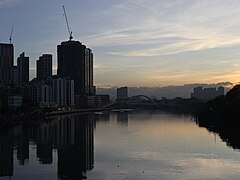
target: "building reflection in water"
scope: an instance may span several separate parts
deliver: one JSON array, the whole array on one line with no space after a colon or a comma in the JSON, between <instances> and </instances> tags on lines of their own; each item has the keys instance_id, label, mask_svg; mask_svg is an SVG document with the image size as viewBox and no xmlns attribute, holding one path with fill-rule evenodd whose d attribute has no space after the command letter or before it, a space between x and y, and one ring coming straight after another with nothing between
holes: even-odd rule
<instances>
[{"instance_id":1,"label":"building reflection in water","mask_svg":"<svg viewBox=\"0 0 240 180\"><path fill-rule=\"evenodd\" d=\"M96 122L100 122L99 121L103 122L110 123L110 114L108 113L97 112L99 113L95 113L95 118Z\"/></svg>"},{"instance_id":2,"label":"building reflection in water","mask_svg":"<svg viewBox=\"0 0 240 180\"><path fill-rule=\"evenodd\" d=\"M57 169L57 174L59 179L85 179L88 171L92 170L94 166L94 132L95 122L94 115L80 115L78 116L71 116L63 117L47 122L42 123L36 127L19 127L9 130L0 133L0 177L13 176L13 154L15 148L16 150L17 158L20 165L25 165L29 158L29 142L32 142L36 144L36 156L41 164L53 164L53 150L56 149L58 158Z\"/></svg>"},{"instance_id":3,"label":"building reflection in water","mask_svg":"<svg viewBox=\"0 0 240 180\"><path fill-rule=\"evenodd\" d=\"M127 127L128 125L128 112L117 112L117 123L118 125L122 125Z\"/></svg>"},{"instance_id":4,"label":"building reflection in water","mask_svg":"<svg viewBox=\"0 0 240 180\"><path fill-rule=\"evenodd\" d=\"M11 131L3 131L5 132L1 132L0 141L0 177L7 176L13 176L13 144L11 135Z\"/></svg>"},{"instance_id":5,"label":"building reflection in water","mask_svg":"<svg viewBox=\"0 0 240 180\"><path fill-rule=\"evenodd\" d=\"M17 127L19 128L16 128L14 133L17 134L14 139L16 145L17 153L17 158L19 162L19 164L24 166L28 161L29 159L29 128Z\"/></svg>"},{"instance_id":6,"label":"building reflection in water","mask_svg":"<svg viewBox=\"0 0 240 180\"><path fill-rule=\"evenodd\" d=\"M70 119L64 119L60 120L56 127L57 131L57 143L56 145L58 153L58 173L59 179L85 179L87 171L93 170L94 157L93 148L94 134L93 132L94 128L94 124L93 117L89 115L84 115L86 116L74 117Z\"/></svg>"}]
</instances>

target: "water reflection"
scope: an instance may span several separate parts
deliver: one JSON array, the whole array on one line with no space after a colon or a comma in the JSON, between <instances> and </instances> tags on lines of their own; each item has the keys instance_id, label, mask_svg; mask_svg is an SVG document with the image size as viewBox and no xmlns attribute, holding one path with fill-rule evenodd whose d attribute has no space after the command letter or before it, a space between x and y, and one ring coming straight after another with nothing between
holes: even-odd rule
<instances>
[{"instance_id":1,"label":"water reflection","mask_svg":"<svg viewBox=\"0 0 240 180\"><path fill-rule=\"evenodd\" d=\"M33 126L26 126L24 125L9 129L0 132L0 179L14 176L14 179L37 179L36 176L39 175L39 179L56 179L60 180L77 179L121 179L164 179L193 179L199 177L203 174L210 179L221 179L221 176L226 179L227 175L232 175L231 179L238 179L239 171L238 171L240 159L238 157L239 154L226 147L224 143L213 144L213 135L209 133L204 129L197 126L190 115L175 114L156 111L138 111L124 112L119 112L88 114L76 116L75 115L62 117ZM217 132L222 139L230 146L234 148L240 148L238 137L237 129L232 128L224 131L220 128L214 130L212 126L207 127L209 131ZM214 174L214 172L221 172L224 176ZM94 149L96 151L94 160ZM96 137L94 141L94 132ZM96 166L94 169L94 161Z\"/></svg>"},{"instance_id":2,"label":"water reflection","mask_svg":"<svg viewBox=\"0 0 240 180\"><path fill-rule=\"evenodd\" d=\"M95 123L93 115L82 115L80 116L71 116L59 118L53 121L41 123L40 125L33 127L22 126L6 130L0 134L0 177L13 176L13 162L14 149L16 149L17 159L20 165L24 166L29 161L29 144L32 143L36 145L36 156L40 164L44 164L48 165L53 163L53 150L57 150L57 157L58 161L57 166L57 174L59 179L86 179L87 171L93 170L94 164L94 131Z\"/></svg>"},{"instance_id":3,"label":"water reflection","mask_svg":"<svg viewBox=\"0 0 240 180\"><path fill-rule=\"evenodd\" d=\"M110 123L110 113L106 113L98 112L99 113L95 113L95 118L96 122L100 121L103 122Z\"/></svg>"},{"instance_id":4,"label":"water reflection","mask_svg":"<svg viewBox=\"0 0 240 180\"><path fill-rule=\"evenodd\" d=\"M17 134L19 135L15 137L15 144L17 144L17 158L19 162L19 164L24 166L27 162L28 164L29 156L29 142L30 138L29 133L30 135L29 128L25 128L23 127L21 131L21 133ZM15 131L19 130L19 128L16 128Z\"/></svg>"},{"instance_id":5,"label":"water reflection","mask_svg":"<svg viewBox=\"0 0 240 180\"><path fill-rule=\"evenodd\" d=\"M225 142L226 142L227 146L228 146L234 149L240 150L240 144L239 137L240 139L239 131L239 127L235 126L228 126L221 124L211 124L197 120L197 124L201 127L207 128L206 129L210 132L212 132L218 134L222 141Z\"/></svg>"},{"instance_id":6,"label":"water reflection","mask_svg":"<svg viewBox=\"0 0 240 180\"><path fill-rule=\"evenodd\" d=\"M118 125L121 125L127 127L128 125L128 112L117 112L117 121Z\"/></svg>"},{"instance_id":7,"label":"water reflection","mask_svg":"<svg viewBox=\"0 0 240 180\"><path fill-rule=\"evenodd\" d=\"M13 143L11 137L11 132L9 131L5 131L1 133L2 135L0 137L0 177L7 176L13 176Z\"/></svg>"}]
</instances>

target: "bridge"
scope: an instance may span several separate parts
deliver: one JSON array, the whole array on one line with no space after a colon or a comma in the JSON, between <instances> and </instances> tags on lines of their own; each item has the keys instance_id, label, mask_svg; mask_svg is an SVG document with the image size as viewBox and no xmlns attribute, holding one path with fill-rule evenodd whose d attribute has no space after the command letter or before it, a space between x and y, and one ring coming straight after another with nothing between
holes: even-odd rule
<instances>
[{"instance_id":1,"label":"bridge","mask_svg":"<svg viewBox=\"0 0 240 180\"><path fill-rule=\"evenodd\" d=\"M145 95L135 95L137 96L133 96L119 102L113 102L102 107L101 108L101 109L114 108L120 108L118 107L123 108L145 106L158 106L158 105L154 100L149 97Z\"/></svg>"},{"instance_id":2,"label":"bridge","mask_svg":"<svg viewBox=\"0 0 240 180\"><path fill-rule=\"evenodd\" d=\"M126 102L126 104L131 105L158 105L157 103L147 96L145 95L135 95L137 96L133 96L129 98Z\"/></svg>"}]
</instances>

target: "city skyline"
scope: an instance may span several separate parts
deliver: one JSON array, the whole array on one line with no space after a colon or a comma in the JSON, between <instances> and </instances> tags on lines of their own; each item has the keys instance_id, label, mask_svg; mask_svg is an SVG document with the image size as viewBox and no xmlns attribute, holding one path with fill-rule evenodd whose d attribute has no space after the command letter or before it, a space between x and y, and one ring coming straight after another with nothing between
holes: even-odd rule
<instances>
[{"instance_id":1,"label":"city skyline","mask_svg":"<svg viewBox=\"0 0 240 180\"><path fill-rule=\"evenodd\" d=\"M41 54L49 53L53 55L54 74L56 74L57 45L61 42L68 39L68 35L62 9L62 5L66 6L70 24L74 39L82 42L95 51L94 65L95 69L94 74L96 87L123 86L156 86L179 85L191 83L209 83L228 82L237 83L240 76L239 50L240 36L239 30L240 24L237 16L240 11L240 3L236 0L231 0L231 3L222 0L208 1L194 1L190 0L178 1L157 1L151 0L145 1L141 0L135 1L116 1L104 0L100 2L89 1L81 2L74 0L70 2L63 0L33 2L29 0L1 0L0 5L0 22L5 25L0 30L1 42L8 42L11 28L14 27L12 42L15 50L14 59L15 65L18 55L25 51L30 60L30 79L32 79L36 61Z\"/></svg>"}]
</instances>

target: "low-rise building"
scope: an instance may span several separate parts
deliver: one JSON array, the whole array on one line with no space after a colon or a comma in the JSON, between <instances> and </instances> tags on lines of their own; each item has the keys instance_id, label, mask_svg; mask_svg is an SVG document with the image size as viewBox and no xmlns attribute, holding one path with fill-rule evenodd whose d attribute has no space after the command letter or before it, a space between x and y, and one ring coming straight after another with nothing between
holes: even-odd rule
<instances>
[{"instance_id":1,"label":"low-rise building","mask_svg":"<svg viewBox=\"0 0 240 180\"><path fill-rule=\"evenodd\" d=\"M73 107L74 105L74 81L67 77L62 77L58 75L55 75L53 76L47 80L48 84L52 86L53 92L53 101L60 107Z\"/></svg>"},{"instance_id":2,"label":"low-rise building","mask_svg":"<svg viewBox=\"0 0 240 180\"><path fill-rule=\"evenodd\" d=\"M56 75L53 76L48 78L46 81L35 78L23 87L23 95L26 100L34 102L39 104L40 105L45 107L58 105L56 106L59 107L73 107L74 105L74 84L73 80L70 79L65 77L61 77Z\"/></svg>"},{"instance_id":3,"label":"low-rise building","mask_svg":"<svg viewBox=\"0 0 240 180\"><path fill-rule=\"evenodd\" d=\"M44 104L51 103L53 102L52 95L53 92L52 87L47 84L43 80L39 80L35 78L32 80L27 84L23 87L23 96L25 100L31 101L35 103L40 103Z\"/></svg>"},{"instance_id":4,"label":"low-rise building","mask_svg":"<svg viewBox=\"0 0 240 180\"><path fill-rule=\"evenodd\" d=\"M110 96L108 95L96 95L95 102L96 100L96 106L103 106L109 103L110 101Z\"/></svg>"}]
</instances>

